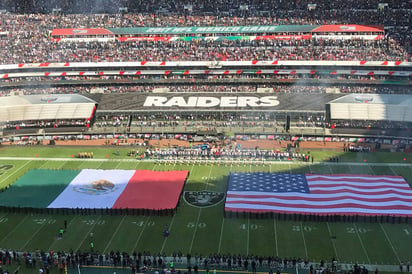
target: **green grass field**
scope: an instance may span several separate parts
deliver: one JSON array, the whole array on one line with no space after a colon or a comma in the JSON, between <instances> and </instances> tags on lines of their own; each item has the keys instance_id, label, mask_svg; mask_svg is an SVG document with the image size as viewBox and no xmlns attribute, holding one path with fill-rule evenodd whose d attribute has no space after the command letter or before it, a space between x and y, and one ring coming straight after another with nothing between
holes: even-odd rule
<instances>
[{"instance_id":1,"label":"green grass field","mask_svg":"<svg viewBox=\"0 0 412 274\"><path fill-rule=\"evenodd\" d=\"M161 216L51 215L0 212L0 248L7 248L24 251L37 249L49 251L89 250L90 235L93 231L95 250L102 252L119 251L147 251L169 255L175 252L209 255L213 253L255 255L306 258L313 262L328 261L333 257L343 263L394 265L412 260L412 224L329 222L305 222L289 220L243 218L223 218L224 202L205 208L194 207L181 200L177 214L169 217ZM125 156L130 148L120 148L120 156L114 154L117 148L53 147L0 147L0 188L11 184L27 171L34 168L51 169L133 169L174 170L187 169L191 173L184 190L189 191L209 190L219 192L225 192L228 176L231 171L310 172L328 174L337 173L401 175L412 183L412 160L410 155L401 153L345 153L334 151L311 151L315 158L315 164L292 162L273 163L265 166L247 165L221 166L213 165L160 165L147 161L139 161ZM95 158L91 160L70 158L79 151L93 151ZM68 228L62 240L57 238L58 231L63 225L64 220L68 220ZM340 163L326 163L322 161L331 155L340 156ZM170 234L168 238L163 237L162 232L167 223L170 227Z\"/></svg>"}]
</instances>

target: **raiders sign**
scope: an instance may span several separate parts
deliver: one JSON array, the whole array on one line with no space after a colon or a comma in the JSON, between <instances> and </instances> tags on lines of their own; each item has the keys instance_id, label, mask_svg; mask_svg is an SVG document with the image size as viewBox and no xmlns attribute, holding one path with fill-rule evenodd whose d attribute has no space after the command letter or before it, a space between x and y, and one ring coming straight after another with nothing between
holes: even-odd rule
<instances>
[{"instance_id":1,"label":"raiders sign","mask_svg":"<svg viewBox=\"0 0 412 274\"><path fill-rule=\"evenodd\" d=\"M215 192L207 191L185 191L183 196L185 201L189 204L195 207L210 207L215 205L219 203L224 199L225 195L224 193Z\"/></svg>"},{"instance_id":2,"label":"raiders sign","mask_svg":"<svg viewBox=\"0 0 412 274\"><path fill-rule=\"evenodd\" d=\"M281 103L277 100L277 96L265 96L261 97L251 96L233 96L211 97L209 96L205 97L201 97L191 96L186 98L182 96L175 96L170 98L162 96L147 96L143 106L146 107L196 107L201 108L220 107L224 108L225 107L270 107L279 105Z\"/></svg>"}]
</instances>

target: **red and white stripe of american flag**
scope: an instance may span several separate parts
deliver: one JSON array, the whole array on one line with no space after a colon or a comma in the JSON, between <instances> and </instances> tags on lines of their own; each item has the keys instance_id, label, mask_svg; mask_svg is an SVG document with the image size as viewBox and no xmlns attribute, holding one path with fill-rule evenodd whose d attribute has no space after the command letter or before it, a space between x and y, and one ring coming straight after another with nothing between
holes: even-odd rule
<instances>
[{"instance_id":1,"label":"red and white stripe of american flag","mask_svg":"<svg viewBox=\"0 0 412 274\"><path fill-rule=\"evenodd\" d=\"M274 192L230 191L227 192L225 210L230 211L265 212L288 213L326 215L351 215L374 216L384 215L397 216L412 216L412 189L402 176L383 176L361 175L339 174L328 175L312 174L306 174L306 178L310 189L310 193L283 192L284 193Z\"/></svg>"}]
</instances>

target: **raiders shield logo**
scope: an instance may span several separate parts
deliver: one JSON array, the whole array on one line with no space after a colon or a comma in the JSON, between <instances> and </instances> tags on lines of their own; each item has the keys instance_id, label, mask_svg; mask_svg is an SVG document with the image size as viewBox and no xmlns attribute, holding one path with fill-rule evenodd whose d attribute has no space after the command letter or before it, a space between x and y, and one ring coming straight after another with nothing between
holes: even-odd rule
<instances>
[{"instance_id":1,"label":"raiders shield logo","mask_svg":"<svg viewBox=\"0 0 412 274\"><path fill-rule=\"evenodd\" d=\"M215 192L207 191L185 191L183 196L185 201L192 206L197 207L203 207L201 208L214 206L222 201L225 195L224 193Z\"/></svg>"}]
</instances>

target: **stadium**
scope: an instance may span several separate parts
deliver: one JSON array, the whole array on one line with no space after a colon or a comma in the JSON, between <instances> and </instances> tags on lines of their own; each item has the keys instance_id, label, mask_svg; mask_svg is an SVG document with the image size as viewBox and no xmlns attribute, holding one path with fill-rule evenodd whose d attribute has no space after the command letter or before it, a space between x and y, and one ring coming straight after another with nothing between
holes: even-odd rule
<instances>
[{"instance_id":1,"label":"stadium","mask_svg":"<svg viewBox=\"0 0 412 274\"><path fill-rule=\"evenodd\" d=\"M407 0L329 1L236 0L232 1L106 0L1 0L0 8L0 273L322 273L391 273L410 272L412 233L412 131L412 2Z\"/></svg>"}]
</instances>

